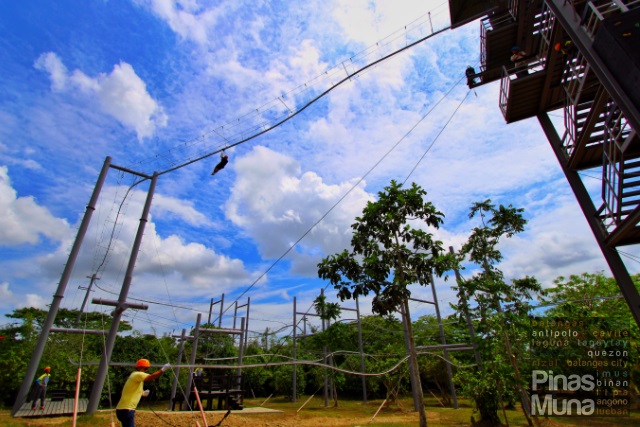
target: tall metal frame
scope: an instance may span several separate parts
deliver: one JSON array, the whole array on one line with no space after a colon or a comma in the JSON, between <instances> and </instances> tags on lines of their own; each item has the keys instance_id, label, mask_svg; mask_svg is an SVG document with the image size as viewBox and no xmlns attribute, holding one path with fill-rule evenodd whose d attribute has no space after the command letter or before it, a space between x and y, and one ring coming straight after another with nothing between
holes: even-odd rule
<instances>
[{"instance_id":1,"label":"tall metal frame","mask_svg":"<svg viewBox=\"0 0 640 427\"><path fill-rule=\"evenodd\" d=\"M123 311L128 308L147 309L143 304L131 304L126 301L135 263L148 217L158 175L156 172L151 176L112 164L111 157L106 157L79 228L77 234L48 313L40 334L12 409L12 415L15 415L25 401L34 378L50 333L51 331L64 331L53 327L57 315L80 250L103 186L110 168L133 174L151 181L146 200L128 267L123 283L119 299L115 302L98 299L92 302L116 307L110 331L107 337L107 345L98 369L87 408L87 413L93 413L97 410L106 374L107 368L117 333L117 328ZM78 330L66 330L66 332L78 333Z\"/></svg>"},{"instance_id":2,"label":"tall metal frame","mask_svg":"<svg viewBox=\"0 0 640 427\"><path fill-rule=\"evenodd\" d=\"M637 82L640 77L640 59L635 25L640 17L640 0L595 0L577 1L555 0L512 0L486 5L483 13L472 14L480 5L472 5L464 0L449 0L451 11L461 11L461 16L487 16L482 19L481 56L482 62L479 72L468 70L468 85L472 87L500 80L499 106L507 123L530 118L537 118L591 230L636 322L640 326L640 295L617 248L640 243L640 138L640 93ZM519 78L509 59L508 49L517 44L532 56L527 75ZM582 170L601 174L603 183L600 194L589 193L579 175ZM548 112L562 109L565 122L557 125L549 118ZM456 22L460 19L452 13L452 27L468 21ZM523 9L525 2L529 12Z\"/></svg>"},{"instance_id":3,"label":"tall metal frame","mask_svg":"<svg viewBox=\"0 0 640 427\"><path fill-rule=\"evenodd\" d=\"M297 342L298 336L297 331L298 325L297 315L303 315L301 319L304 323L303 338L307 336L306 327L307 316L320 317L315 313L297 311L297 297L293 298L293 330L292 337L293 343L292 354L294 362L297 360ZM361 324L360 317L359 300L355 298L356 308L339 307L343 310L355 312L356 316L358 339L360 358L360 367L363 374L365 373L365 367ZM297 371L295 363L292 372L292 385L293 389L292 398L292 403L297 401L296 391L297 387ZM363 396L363 403L367 403L367 395L366 376L361 377ZM325 383L324 386L325 406L328 406L328 388L326 372L324 378ZM323 360L326 365L326 349L323 349ZM324 320L322 326L324 332L326 326ZM324 289L321 289L321 295L324 295Z\"/></svg>"}]
</instances>

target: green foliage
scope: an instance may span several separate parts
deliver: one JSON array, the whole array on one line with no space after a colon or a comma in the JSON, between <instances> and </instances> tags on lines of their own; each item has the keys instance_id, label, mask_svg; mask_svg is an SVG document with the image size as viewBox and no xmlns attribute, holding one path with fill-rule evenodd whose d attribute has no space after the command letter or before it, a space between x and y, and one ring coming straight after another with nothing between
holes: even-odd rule
<instances>
[{"instance_id":1,"label":"green foliage","mask_svg":"<svg viewBox=\"0 0 640 427\"><path fill-rule=\"evenodd\" d=\"M338 319L341 313L341 309L338 303L327 303L325 294L321 294L315 299L313 304L316 312L322 320L329 321Z\"/></svg>"},{"instance_id":2,"label":"green foliage","mask_svg":"<svg viewBox=\"0 0 640 427\"><path fill-rule=\"evenodd\" d=\"M584 273L580 275L572 275L568 278L560 276L554 282L554 286L547 289L541 294L541 305L548 305L549 308L544 315L560 317L605 317L614 312L619 313L631 322L633 318L622 295L615 279L605 277L604 272L594 273ZM632 278L639 290L640 274Z\"/></svg>"},{"instance_id":3,"label":"green foliage","mask_svg":"<svg viewBox=\"0 0 640 427\"><path fill-rule=\"evenodd\" d=\"M503 258L497 246L503 237L510 237L524 230L526 222L522 214L524 210L500 205L497 209L488 199L482 202L472 204L469 215L471 219L479 217L481 224L473 229L470 236L459 254L460 259L468 258L481 267L481 271L469 279L458 281L458 304L454 306L460 317L477 319L474 341L483 364L476 370L460 370L456 377L464 393L473 397L483 422L489 425L500 425L497 411L500 401L514 402L516 396L522 392L524 384L519 374L518 364L527 343L528 314L532 308L529 301L541 291L541 287L535 278L527 277L506 282L497 265ZM475 301L474 307L469 303Z\"/></svg>"},{"instance_id":4,"label":"green foliage","mask_svg":"<svg viewBox=\"0 0 640 427\"><path fill-rule=\"evenodd\" d=\"M16 310L5 316L16 321L1 331L0 335L8 337L0 344L0 376L3 386L0 391L0 404L11 407L24 377L43 325L48 315L47 311L29 307ZM98 361L103 351L102 337L97 335L50 333L44 350L38 372L45 366L51 366L51 387L65 386L69 383L75 384L78 365L81 361ZM108 330L110 326L110 318L97 313L84 313L80 316L79 310L59 309L53 327ZM83 368L83 390L86 390L88 384L84 381L95 376L96 367L90 365ZM132 329L127 322L122 322L119 329L123 331Z\"/></svg>"},{"instance_id":5,"label":"green foliage","mask_svg":"<svg viewBox=\"0 0 640 427\"><path fill-rule=\"evenodd\" d=\"M593 330L612 331L627 330L629 347L626 360L631 368L632 390L637 390L640 383L640 359L639 355L640 331L615 279L605 276L603 272L572 275L567 278L560 276L554 282L554 286L543 291L540 304L548 307L540 319L550 321L556 320L569 321L574 335L573 340L594 340ZM536 358L543 360L578 360L584 357L583 349L574 346L553 346L536 350ZM568 372L566 366L558 366L553 368L556 373L574 374L591 373L588 367L571 367ZM637 289L640 290L640 275L634 275L632 279Z\"/></svg>"},{"instance_id":6,"label":"green foliage","mask_svg":"<svg viewBox=\"0 0 640 427\"><path fill-rule=\"evenodd\" d=\"M325 257L319 265L318 274L320 278L328 280L338 292L338 297L342 300L365 296L372 292L375 296L372 305L373 312L384 315L394 312L410 295L408 285L416 283L424 286L428 284L431 272L435 272L440 275L450 267L450 258L445 254L441 242L433 239L433 235L420 227L439 228L443 221L443 215L430 203L423 200L427 192L414 183L410 188L403 189L402 184L393 181L383 192L379 192L377 201L368 203L361 215L352 226L353 234L351 241L352 250Z\"/></svg>"}]
</instances>

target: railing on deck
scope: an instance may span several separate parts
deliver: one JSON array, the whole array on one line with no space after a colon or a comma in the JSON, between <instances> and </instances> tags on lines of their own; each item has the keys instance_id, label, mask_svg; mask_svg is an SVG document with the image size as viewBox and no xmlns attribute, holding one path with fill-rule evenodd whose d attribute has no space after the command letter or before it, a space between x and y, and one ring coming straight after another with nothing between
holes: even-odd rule
<instances>
[{"instance_id":1,"label":"railing on deck","mask_svg":"<svg viewBox=\"0 0 640 427\"><path fill-rule=\"evenodd\" d=\"M630 10L640 6L640 0L625 1L621 0L617 0L613 1L603 2L597 4L591 1L588 2L583 12L583 16L581 22L590 38L593 40L601 21L616 15L627 12Z\"/></svg>"}]
</instances>

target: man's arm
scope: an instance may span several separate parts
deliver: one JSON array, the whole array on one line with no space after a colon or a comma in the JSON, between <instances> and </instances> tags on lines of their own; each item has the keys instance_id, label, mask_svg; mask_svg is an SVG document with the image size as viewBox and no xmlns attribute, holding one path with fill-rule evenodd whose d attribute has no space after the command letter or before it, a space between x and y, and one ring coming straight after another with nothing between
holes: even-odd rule
<instances>
[{"instance_id":1,"label":"man's arm","mask_svg":"<svg viewBox=\"0 0 640 427\"><path fill-rule=\"evenodd\" d=\"M147 382L152 381L156 379L165 371L170 368L170 364L165 364L162 368L152 374L148 375L144 380L144 382Z\"/></svg>"},{"instance_id":2,"label":"man's arm","mask_svg":"<svg viewBox=\"0 0 640 427\"><path fill-rule=\"evenodd\" d=\"M144 382L149 382L159 378L163 371L159 369L160 370L158 370L152 374L151 374L146 377L145 376Z\"/></svg>"}]
</instances>

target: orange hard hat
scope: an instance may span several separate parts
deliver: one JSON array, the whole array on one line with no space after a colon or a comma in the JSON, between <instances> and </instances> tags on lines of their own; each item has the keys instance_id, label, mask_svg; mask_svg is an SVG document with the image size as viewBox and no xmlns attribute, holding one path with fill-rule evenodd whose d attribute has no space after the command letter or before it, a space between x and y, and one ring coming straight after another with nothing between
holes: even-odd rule
<instances>
[{"instance_id":1,"label":"orange hard hat","mask_svg":"<svg viewBox=\"0 0 640 427\"><path fill-rule=\"evenodd\" d=\"M561 43L557 43L554 47L556 51L560 51L561 47Z\"/></svg>"},{"instance_id":2,"label":"orange hard hat","mask_svg":"<svg viewBox=\"0 0 640 427\"><path fill-rule=\"evenodd\" d=\"M150 367L150 363L149 360L145 359L139 359L136 364L136 368L148 368Z\"/></svg>"},{"instance_id":3,"label":"orange hard hat","mask_svg":"<svg viewBox=\"0 0 640 427\"><path fill-rule=\"evenodd\" d=\"M46 372L50 372L51 368L48 366L44 368L45 373Z\"/></svg>"}]
</instances>

